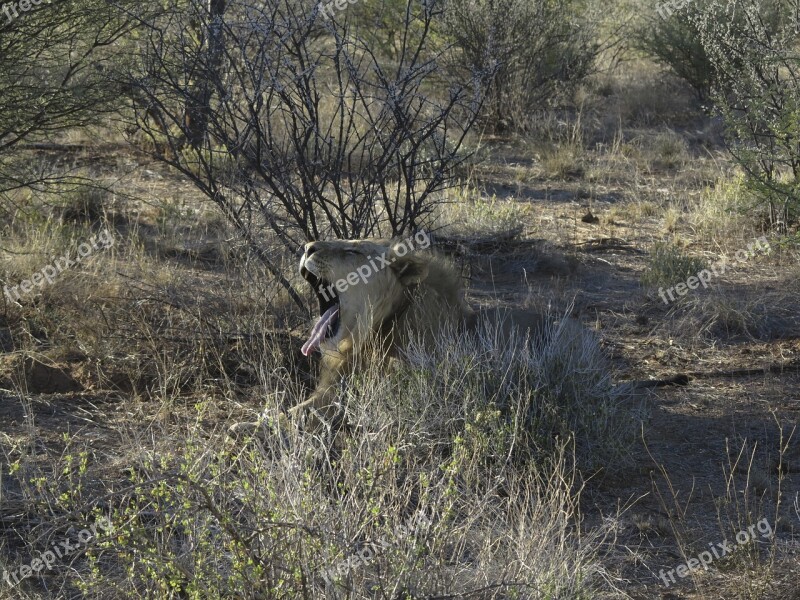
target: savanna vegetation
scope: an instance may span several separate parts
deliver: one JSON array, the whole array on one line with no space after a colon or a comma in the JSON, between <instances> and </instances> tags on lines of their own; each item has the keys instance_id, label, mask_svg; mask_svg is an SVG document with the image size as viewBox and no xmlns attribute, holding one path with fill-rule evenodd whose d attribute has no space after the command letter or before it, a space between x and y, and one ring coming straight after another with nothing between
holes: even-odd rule
<instances>
[{"instance_id":1,"label":"savanna vegetation","mask_svg":"<svg viewBox=\"0 0 800 600\"><path fill-rule=\"evenodd\" d=\"M783 0L694 0L663 7L619 0L362 0L318 4L303 0L85 0L7 3L0 11L0 474L0 599L111 598L534 598L539 599L662 598L799 599L800 505L798 410L800 371L798 18L796 4ZM312 390L318 365L299 352L319 307L296 267L304 243L314 239L405 236L421 231L464 272L470 306L520 306L550 313L554 329L546 344L505 347L496 336L444 336L433 349L412 344L398 361L365 360L336 390L347 428L313 433L282 418ZM749 529L753 534L704 568L694 561L700 553ZM580 345L560 343L564 318L581 320L586 332ZM645 389L630 382L677 376L686 385ZM259 432L233 435L230 426L257 419ZM699 272L723 264L704 285L690 285ZM768 249L743 253L759 238Z\"/></svg>"}]
</instances>

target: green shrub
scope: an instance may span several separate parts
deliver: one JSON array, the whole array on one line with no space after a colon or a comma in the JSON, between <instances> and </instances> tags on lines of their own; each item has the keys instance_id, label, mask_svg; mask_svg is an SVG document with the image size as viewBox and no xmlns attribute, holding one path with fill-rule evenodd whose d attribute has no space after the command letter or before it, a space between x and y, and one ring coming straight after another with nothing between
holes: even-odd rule
<instances>
[{"instance_id":1,"label":"green shrub","mask_svg":"<svg viewBox=\"0 0 800 600\"><path fill-rule=\"evenodd\" d=\"M643 8L643 13L634 26L632 34L634 46L656 61L665 65L690 85L700 99L704 101L709 98L714 82L714 69L703 45L695 20L696 15L703 11L707 2L703 0L688 2L679 9L674 11Z\"/></svg>"},{"instance_id":2,"label":"green shrub","mask_svg":"<svg viewBox=\"0 0 800 600\"><path fill-rule=\"evenodd\" d=\"M699 0L678 3L684 5L671 12L663 5L643 17L635 29L634 36L638 47L657 60L668 66L691 85L711 113L723 118L728 148L746 174L746 183L761 199L754 214L761 215L765 206L771 224L785 228L797 218L800 207L800 143L799 133L800 95L798 91L800 72L796 58L798 44L797 17L794 4L785 0Z\"/></svg>"},{"instance_id":3,"label":"green shrub","mask_svg":"<svg viewBox=\"0 0 800 600\"><path fill-rule=\"evenodd\" d=\"M573 0L554 2L546 0L448 0L444 9L443 28L446 37L455 44L457 51L454 66L456 71L479 72L496 71L484 105L483 117L487 124L496 129L525 129L531 113L562 101L567 93L591 73L600 47L597 19L583 13L585 3Z\"/></svg>"},{"instance_id":4,"label":"green shrub","mask_svg":"<svg viewBox=\"0 0 800 600\"><path fill-rule=\"evenodd\" d=\"M798 35L796 15L792 4L781 0L738 0L731 2L709 2L705 13L696 16L695 20L705 51L711 62L718 82L711 94L715 112L724 119L727 144L735 159L744 170L748 187L762 200L755 208L760 212L766 207L771 225L786 229L800 214L800 75L800 66L797 61Z\"/></svg>"},{"instance_id":5,"label":"green shrub","mask_svg":"<svg viewBox=\"0 0 800 600\"><path fill-rule=\"evenodd\" d=\"M657 243L651 252L647 267L641 278L642 284L648 287L661 286L671 286L682 281L706 268L702 261L694 257L687 256L678 249L671 245L663 243Z\"/></svg>"},{"instance_id":6,"label":"green shrub","mask_svg":"<svg viewBox=\"0 0 800 600\"><path fill-rule=\"evenodd\" d=\"M753 40L748 31L750 17L755 17L769 31L778 32L783 20L788 21L792 14L782 0L749 0L722 3L718 0L676 0L675 7L671 8L668 0L660 3L653 9L645 10L634 26L632 34L635 46L657 61L667 66L690 85L701 100L710 101L715 88L727 89L727 85L738 76L738 70L748 64L741 55L740 48ZM721 65L713 47L709 45L709 34L716 39L715 44L723 43L730 51L727 56L727 65Z\"/></svg>"}]
</instances>

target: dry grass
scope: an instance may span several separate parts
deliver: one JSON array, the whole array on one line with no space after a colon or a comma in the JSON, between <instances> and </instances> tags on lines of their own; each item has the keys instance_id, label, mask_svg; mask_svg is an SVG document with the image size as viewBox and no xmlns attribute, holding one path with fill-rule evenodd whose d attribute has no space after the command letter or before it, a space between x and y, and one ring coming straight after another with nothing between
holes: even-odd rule
<instances>
[{"instance_id":1,"label":"dry grass","mask_svg":"<svg viewBox=\"0 0 800 600\"><path fill-rule=\"evenodd\" d=\"M659 243L655 245L651 251L648 265L641 278L642 284L651 287L670 287L685 280L689 277L695 275L706 268L705 263L697 258L685 255L681 250L670 244Z\"/></svg>"},{"instance_id":2,"label":"dry grass","mask_svg":"<svg viewBox=\"0 0 800 600\"><path fill-rule=\"evenodd\" d=\"M502 237L518 235L524 231L526 225L530 220L530 209L516 202L500 200L494 196L487 198L479 191L469 186L449 191L446 201L437 207L433 222L433 228L444 235L452 237L464 237L497 236Z\"/></svg>"},{"instance_id":3,"label":"dry grass","mask_svg":"<svg viewBox=\"0 0 800 600\"><path fill-rule=\"evenodd\" d=\"M235 597L419 598L448 596L492 598L649 598L672 593L685 597L776 598L792 587L789 547L799 539L791 505L800 490L796 474L797 438L787 434L797 422L793 372L727 380L712 374L793 361L800 333L796 244L771 237L775 250L667 307L648 286L670 286L762 235L759 221L740 214L752 201L684 88L649 65L639 64L584 93L579 112L543 115L531 137L486 142L466 184L450 192L433 223L470 261L472 304L544 305L560 316L569 310L599 330L601 342L584 331L576 341L562 328L543 347L498 346L490 332L475 341L450 336L432 353L411 347L405 360L381 369L375 361L342 382L339 395L352 427L333 444L329 438L280 427L278 414L305 397L313 383L315 367L298 353L309 324L215 213L203 205L185 182L149 163L137 164L128 178L126 153L85 174L105 183L103 189L81 186L50 197L17 195L18 210L4 222L2 282L15 284L105 226L115 231L116 243L17 303L5 303L0 321L2 450L0 571L28 563L55 542L107 514L116 533L14 588L0 586L0 598ZM767 515L777 538L665 590L656 575ZM656 391L644 399L629 396L620 380L688 371L711 373L683 389ZM234 440L225 435L230 424L261 416L268 434ZM285 274L303 290L294 259L264 236L263 244L281 258ZM589 208L600 220L583 222Z\"/></svg>"},{"instance_id":4,"label":"dry grass","mask_svg":"<svg viewBox=\"0 0 800 600\"><path fill-rule=\"evenodd\" d=\"M277 423L277 414L304 398L307 386L281 347L297 348L297 340L280 341L259 327L246 333L249 313L228 304L224 287L192 300L173 280L169 304L117 299L119 314L107 324L112 332L126 326L127 357L136 376L128 393L139 399L111 424L117 444L105 434L103 446L92 445L80 435L52 439L39 421L30 420L22 436L2 443L12 477L24 485L9 497L10 506L37 506L15 525L17 537L7 566L26 562L26 556L45 549L72 523L91 523L102 513L114 523L114 537L97 539L76 562L60 564L41 581L50 589L89 597L159 595L168 590L187 595L319 597L322 592L348 598L372 597L373 593L466 594L486 587L531 598L588 597L614 590L597 555L614 522L582 535L578 508L581 490L576 461L588 472L619 462L635 434L594 339L589 336L564 344L567 329L555 328L548 344L538 349L521 345L499 348L490 330L477 341L452 338L431 356L412 348L410 361L387 373L372 361L342 386L352 432L334 452L327 439L277 428L259 438L231 440L224 433L231 422L242 418L243 403L262 405L267 423ZM107 358L99 368L107 386L111 369L123 366L122 346L94 347L86 330L75 327L71 330L92 359ZM247 340L246 347L230 348L225 325ZM361 552L363 557L335 575L329 572ZM50 308L75 319L69 304ZM94 414L89 428L102 427L99 413ZM40 440L53 448L36 451ZM411 533L402 528L420 521Z\"/></svg>"}]
</instances>

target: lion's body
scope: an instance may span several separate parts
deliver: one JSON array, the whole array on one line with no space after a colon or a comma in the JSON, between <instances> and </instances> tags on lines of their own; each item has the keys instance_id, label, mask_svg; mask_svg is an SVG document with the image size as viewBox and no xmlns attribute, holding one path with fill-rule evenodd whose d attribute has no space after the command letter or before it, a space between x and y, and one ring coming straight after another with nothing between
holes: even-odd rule
<instances>
[{"instance_id":1,"label":"lion's body","mask_svg":"<svg viewBox=\"0 0 800 600\"><path fill-rule=\"evenodd\" d=\"M388 264L335 296L339 314L334 316L335 330L322 339L314 339L320 335L318 323L304 349L317 349L321 354L321 368L319 382L313 394L293 411L312 407L328 417L334 389L342 374L375 342L382 344L382 356L394 356L412 340L430 344L444 331L473 331L487 321L501 337L536 335L543 330L544 320L540 315L527 311L500 309L475 312L467 304L464 298L463 280L457 268L447 259L426 249L416 249L399 256L398 243L385 240L336 240L308 244L301 262L301 272L317 291L320 302L321 322L337 311L318 291L332 288L331 283L346 278L361 266L374 263L375 254L382 254L389 259L380 262Z\"/></svg>"},{"instance_id":2,"label":"lion's body","mask_svg":"<svg viewBox=\"0 0 800 600\"><path fill-rule=\"evenodd\" d=\"M303 347L304 355L316 352L322 355L318 385L308 399L290 410L294 415L309 408L313 423L331 422L335 415L334 395L343 374L367 361L395 356L411 342L432 346L444 332L494 336L489 347L506 348L519 344L538 343L545 352L552 341L565 356L590 356L596 344L594 336L573 319L549 319L532 311L502 308L473 311L465 302L463 280L458 269L448 260L424 246L400 253L401 242L386 240L336 240L308 243L299 266L301 274L317 292L321 316ZM668 379L629 383L631 389L687 384L688 377L680 375ZM233 429L237 432L258 430L259 423L238 423ZM334 284L345 280L353 282L340 288Z\"/></svg>"}]
</instances>

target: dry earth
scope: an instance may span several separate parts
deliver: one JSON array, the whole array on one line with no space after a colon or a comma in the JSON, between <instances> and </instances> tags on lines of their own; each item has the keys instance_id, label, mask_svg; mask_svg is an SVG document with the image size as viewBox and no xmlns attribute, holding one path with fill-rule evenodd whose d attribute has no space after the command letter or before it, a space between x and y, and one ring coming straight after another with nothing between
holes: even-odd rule
<instances>
[{"instance_id":1,"label":"dry earth","mask_svg":"<svg viewBox=\"0 0 800 600\"><path fill-rule=\"evenodd\" d=\"M486 196L512 205L525 230L513 240L492 234L484 241L449 245L471 261L470 300L474 303L535 303L567 310L598 331L617 369L617 380L652 379L683 373L690 375L689 385L648 391L635 398L649 408L634 466L621 475L590 480L582 498L586 528L621 511L619 534L606 548L607 567L619 578L617 585L633 598L800 598L800 432L796 432L800 410L800 290L796 254L776 247L770 256L755 258L669 308L639 281L655 241L681 236L687 251L711 261L737 248L735 239L723 248L696 234L687 214L665 216L679 197L696 198L713 180L721 155L701 145L710 138L689 124L680 135L689 141L674 165L652 161L642 170L633 151L646 147L645 141L615 153L597 144L566 177L554 178L543 172L545 159L525 141L488 140L489 161L471 174L472 184ZM119 473L127 439L123 432L134 422L191 418L192 399L174 405L175 414L164 415L142 395L143 384L128 373L101 371L78 351L49 349L22 359L13 346L19 323L0 322L0 424L0 447L9 458L31 443L57 454L63 446L62 432L82 438L95 451L97 473ZM191 206L192 189L141 155L114 146L69 154L75 164L91 165L98 177L113 175L130 182L129 195L147 200L113 209L120 236L129 235L135 226L150 241L148 251L176 274L171 290L211 289L226 284L218 242L212 234L160 236L150 201L164 195ZM667 588L658 577L660 569L672 570L709 546L736 534L735 524L760 508L777 524L777 544L760 543L760 552L778 565L769 580L743 576L734 557ZM36 515L20 502L18 482L3 470L0 515L4 552L12 555L23 541L15 538L15 527ZM205 413L206 426L219 428L253 410L259 399L246 397L248 365L236 362L230 370L242 379L242 402ZM649 129L624 131L625 140L651 140L660 134ZM293 322L286 347L296 350L303 326ZM299 365L308 380L308 365Z\"/></svg>"}]
</instances>

